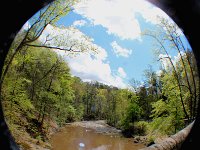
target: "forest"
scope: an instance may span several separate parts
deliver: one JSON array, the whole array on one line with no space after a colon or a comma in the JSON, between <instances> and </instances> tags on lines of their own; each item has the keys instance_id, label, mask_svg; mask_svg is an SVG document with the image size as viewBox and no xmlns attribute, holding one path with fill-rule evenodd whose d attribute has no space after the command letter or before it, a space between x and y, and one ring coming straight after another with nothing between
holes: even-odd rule
<instances>
[{"instance_id":1,"label":"forest","mask_svg":"<svg viewBox=\"0 0 200 150\"><path fill-rule=\"evenodd\" d=\"M60 16L67 15L60 10L71 11L69 6L73 4L70 0L67 7L62 7L57 3L48 6L46 9L42 10L37 18L33 20L31 27L27 30L21 31L14 40L4 65L3 73L1 76L0 89L1 99L6 120L13 135L18 143L23 144L19 137L26 134L32 138L42 141L48 141L52 124L56 124L57 126L61 127L70 122L88 120L106 120L108 124L122 130L125 136L130 137L137 135L143 135L147 136L149 141L152 141L159 137L172 135L186 126L195 119L196 112L199 95L199 79L195 59L191 49L187 49L183 44L180 36L177 32L177 28L174 24L170 24L163 18L160 19L160 25L161 29L166 28L165 32L153 31L145 31L143 35L154 39L157 47L157 60L161 62L164 58L170 62L168 68L162 67L159 75L150 65L144 72L145 79L143 84L133 79L129 82L132 88L128 89L121 89L116 87L103 84L96 81L90 82L84 82L78 77L74 76L70 73L70 69L66 60L55 51L56 49L73 53L82 53L87 50L83 46L79 52L75 51L76 42L64 48L59 46L63 44L60 40L58 46L53 46L43 43L38 40L46 26L54 23ZM168 53L169 49L176 50L180 57L177 62L173 62ZM165 54L165 57L158 57L160 53ZM59 5L58 9L54 8Z\"/></svg>"}]
</instances>

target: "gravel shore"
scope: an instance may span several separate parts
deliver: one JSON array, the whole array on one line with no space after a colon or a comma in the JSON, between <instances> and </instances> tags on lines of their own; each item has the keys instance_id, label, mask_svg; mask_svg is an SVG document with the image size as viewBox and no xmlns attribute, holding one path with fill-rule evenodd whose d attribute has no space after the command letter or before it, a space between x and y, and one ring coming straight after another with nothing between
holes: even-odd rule
<instances>
[{"instance_id":1,"label":"gravel shore","mask_svg":"<svg viewBox=\"0 0 200 150\"><path fill-rule=\"evenodd\" d=\"M121 130L119 130L113 127L108 125L105 120L100 120L96 121L83 121L79 122L67 123L67 125L78 126L84 127L86 128L95 130L97 133L112 134L118 135L121 136L122 134L121 135Z\"/></svg>"}]
</instances>

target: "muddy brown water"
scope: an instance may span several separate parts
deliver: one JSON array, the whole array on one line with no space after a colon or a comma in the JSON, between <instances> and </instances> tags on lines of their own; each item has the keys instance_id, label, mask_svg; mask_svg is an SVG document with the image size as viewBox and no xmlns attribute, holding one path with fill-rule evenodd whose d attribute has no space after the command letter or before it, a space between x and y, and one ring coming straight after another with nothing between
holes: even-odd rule
<instances>
[{"instance_id":1,"label":"muddy brown water","mask_svg":"<svg viewBox=\"0 0 200 150\"><path fill-rule=\"evenodd\" d=\"M91 129L83 127L73 126L65 126L61 131L54 134L51 139L52 150L137 150L146 146L143 145L138 143L134 143L132 138L125 138L114 135L110 135L101 133L98 133Z\"/></svg>"}]
</instances>

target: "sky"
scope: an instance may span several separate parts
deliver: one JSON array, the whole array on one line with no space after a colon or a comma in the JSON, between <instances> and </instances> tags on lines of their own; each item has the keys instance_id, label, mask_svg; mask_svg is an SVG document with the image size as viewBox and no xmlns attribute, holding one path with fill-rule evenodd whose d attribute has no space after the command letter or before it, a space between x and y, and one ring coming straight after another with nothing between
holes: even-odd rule
<instances>
[{"instance_id":1,"label":"sky","mask_svg":"<svg viewBox=\"0 0 200 150\"><path fill-rule=\"evenodd\" d=\"M172 21L163 11L144 0L80 0L82 1L73 6L73 11L61 18L56 23L56 27L49 24L39 39L43 41L48 34L57 36L62 35L60 38L64 45L68 45L76 42L75 50L82 48L84 52L77 53L74 57L63 51L56 51L65 58L71 70L72 75L80 77L84 81L96 81L121 88L127 88L131 79L134 79L143 82L144 80L144 71L150 64L157 73L159 70L161 65L157 60L152 50L155 48L153 39L141 35L146 29L150 30L155 29L159 22L158 21L157 16L161 16L171 22ZM169 54L174 60L178 58L178 54L173 51ZM184 45L190 46L185 39ZM166 61L161 62L166 66L168 62ZM91 52L92 49L97 50L97 53ZM53 41L51 44L55 44ZM182 34L181 29L180 32Z\"/></svg>"}]
</instances>

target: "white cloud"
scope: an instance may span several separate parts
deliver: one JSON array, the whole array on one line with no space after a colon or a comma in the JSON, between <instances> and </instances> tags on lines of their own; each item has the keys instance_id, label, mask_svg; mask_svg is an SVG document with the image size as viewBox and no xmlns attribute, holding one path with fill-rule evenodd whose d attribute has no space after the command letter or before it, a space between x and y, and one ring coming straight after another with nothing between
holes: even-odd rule
<instances>
[{"instance_id":1,"label":"white cloud","mask_svg":"<svg viewBox=\"0 0 200 150\"><path fill-rule=\"evenodd\" d=\"M120 76L120 77L125 78L127 75L123 68L121 67L118 68L118 72Z\"/></svg>"},{"instance_id":2,"label":"white cloud","mask_svg":"<svg viewBox=\"0 0 200 150\"><path fill-rule=\"evenodd\" d=\"M160 75L164 72L161 70L157 70L156 73L157 76L162 76Z\"/></svg>"},{"instance_id":3,"label":"white cloud","mask_svg":"<svg viewBox=\"0 0 200 150\"><path fill-rule=\"evenodd\" d=\"M123 48L115 41L113 41L110 45L112 46L113 50L117 57L118 56L128 57L132 54L132 50L130 49Z\"/></svg>"},{"instance_id":4,"label":"white cloud","mask_svg":"<svg viewBox=\"0 0 200 150\"><path fill-rule=\"evenodd\" d=\"M166 19L171 22L172 21L168 15L163 11L160 8L156 7L153 5L149 3L145 3L144 0L139 1L141 2L137 2L138 4L138 11L146 21L147 22L149 22L153 24L159 24L159 17L165 18Z\"/></svg>"},{"instance_id":5,"label":"white cloud","mask_svg":"<svg viewBox=\"0 0 200 150\"><path fill-rule=\"evenodd\" d=\"M178 56L174 56L173 64L174 62L174 64L178 64L181 60L181 56L184 57L187 55L185 53L181 51L181 52L176 55Z\"/></svg>"},{"instance_id":6,"label":"white cloud","mask_svg":"<svg viewBox=\"0 0 200 150\"><path fill-rule=\"evenodd\" d=\"M77 26L81 27L84 26L87 22L84 20L77 20L73 22L73 26L79 27Z\"/></svg>"},{"instance_id":7,"label":"white cloud","mask_svg":"<svg viewBox=\"0 0 200 150\"><path fill-rule=\"evenodd\" d=\"M163 68L166 70L170 69L171 67L171 61L170 63L171 56L168 57L168 56L164 54L160 54L159 57L161 63ZM170 59L169 60L169 58L170 58Z\"/></svg>"},{"instance_id":8,"label":"white cloud","mask_svg":"<svg viewBox=\"0 0 200 150\"><path fill-rule=\"evenodd\" d=\"M121 76L115 75L112 74L112 71L110 66L109 63L105 63L102 59L94 59L91 55L87 53L88 54L80 53L82 54L78 55L75 57L74 58L66 57L68 63L71 69L71 73L76 76L80 77L83 81L96 81L109 85L115 86L121 88L125 88L126 86ZM95 58L99 58L98 56ZM96 55L98 55L97 53Z\"/></svg>"},{"instance_id":9,"label":"white cloud","mask_svg":"<svg viewBox=\"0 0 200 150\"><path fill-rule=\"evenodd\" d=\"M101 25L107 29L107 33L116 35L122 39L140 39L141 30L140 25L136 17L137 14L141 14L141 15L146 21L152 23L152 24L156 24L158 23L157 16L162 16L165 18L169 19L169 17L160 9L154 6L148 2L144 0L90 0L83 0L74 6L74 12L83 16L89 20L92 24L97 25Z\"/></svg>"},{"instance_id":10,"label":"white cloud","mask_svg":"<svg viewBox=\"0 0 200 150\"><path fill-rule=\"evenodd\" d=\"M69 47L75 43L77 44L75 45L76 50L80 49L80 47L85 49L85 51L80 53L75 53L76 55L72 57L69 52L65 51L55 50L57 53L65 57L71 70L72 75L80 77L83 81L96 81L109 85L115 86L121 88L126 88L127 86L124 82L123 78L121 76L113 74L112 70L107 60L107 54L106 50L99 46L93 43L93 39L89 38L83 33L79 30L73 27L71 27L60 29L60 28L49 25L46 28L40 38L40 42L41 41L44 43L47 37L52 40L46 42L46 44L55 46L60 40L63 45L59 45L66 48ZM92 48L96 50L98 52L94 54L91 50ZM126 75L121 72L122 76ZM51 38L56 37L55 40Z\"/></svg>"},{"instance_id":11,"label":"white cloud","mask_svg":"<svg viewBox=\"0 0 200 150\"><path fill-rule=\"evenodd\" d=\"M172 65L173 63L174 67L178 66L179 64L180 66L181 56L184 57L185 57L186 54L184 52L178 53L177 54L177 55L172 58L169 54L170 60L167 55L163 54L160 54L159 57L162 67L166 70L168 70L172 69ZM171 63L170 61L171 58Z\"/></svg>"}]
</instances>

